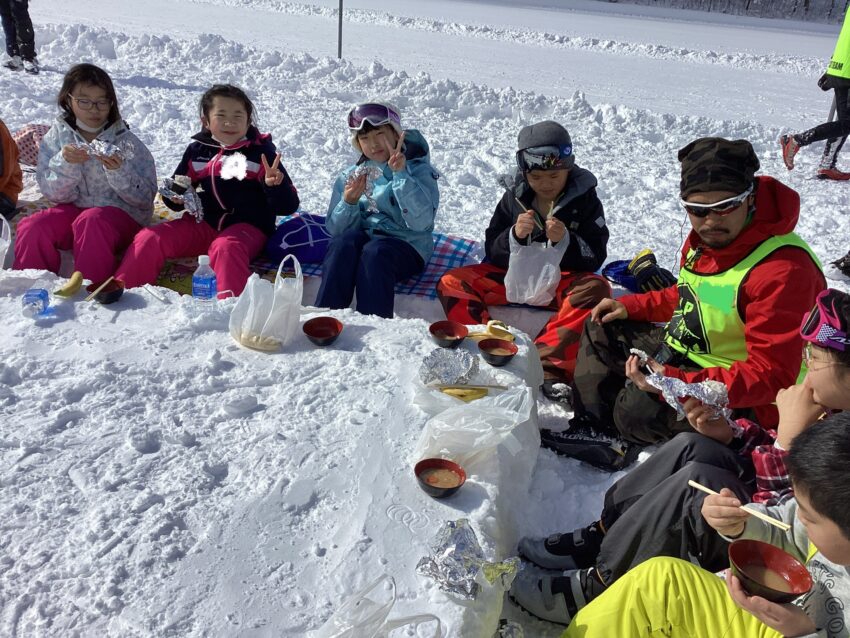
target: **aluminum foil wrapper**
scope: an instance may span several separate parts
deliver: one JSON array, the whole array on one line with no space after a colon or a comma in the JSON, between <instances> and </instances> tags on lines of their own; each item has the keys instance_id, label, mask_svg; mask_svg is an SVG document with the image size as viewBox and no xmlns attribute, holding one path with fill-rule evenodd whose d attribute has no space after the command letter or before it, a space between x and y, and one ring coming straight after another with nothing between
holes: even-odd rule
<instances>
[{"instance_id":1,"label":"aluminum foil wrapper","mask_svg":"<svg viewBox=\"0 0 850 638\"><path fill-rule=\"evenodd\" d=\"M519 558L514 558L498 563L487 562L473 530L467 519L459 519L455 521L448 521L438 533L431 545L431 554L420 559L416 568L418 574L432 577L442 591L466 600L475 599L481 588L482 582L498 586L505 591L509 589L519 567Z\"/></svg>"},{"instance_id":2,"label":"aluminum foil wrapper","mask_svg":"<svg viewBox=\"0 0 850 638\"><path fill-rule=\"evenodd\" d=\"M102 158L107 158L117 156L124 160L132 159L134 155L134 151L132 143L116 145L99 139L95 139L90 143L78 143L73 145L80 150L85 150L91 157Z\"/></svg>"},{"instance_id":3,"label":"aluminum foil wrapper","mask_svg":"<svg viewBox=\"0 0 850 638\"><path fill-rule=\"evenodd\" d=\"M520 624L513 621L509 621L501 618L499 626L493 638L524 638L524 631Z\"/></svg>"},{"instance_id":4,"label":"aluminum foil wrapper","mask_svg":"<svg viewBox=\"0 0 850 638\"><path fill-rule=\"evenodd\" d=\"M353 170L348 177L345 185L347 186L354 180L365 174L366 176L366 186L364 191L364 195L369 205L368 211L378 211L378 206L372 196L374 181L382 176L382 171L379 166L369 165L360 165Z\"/></svg>"},{"instance_id":5,"label":"aluminum foil wrapper","mask_svg":"<svg viewBox=\"0 0 850 638\"><path fill-rule=\"evenodd\" d=\"M710 380L697 383L687 383L679 379L669 377L656 373L652 373L646 377L647 382L661 391L663 397L668 404L676 410L678 419L684 419L686 415L683 407L678 398L694 397L707 406L713 407L716 418L724 417L728 419L733 412L728 407L728 391L725 385L721 382Z\"/></svg>"},{"instance_id":6,"label":"aluminum foil wrapper","mask_svg":"<svg viewBox=\"0 0 850 638\"><path fill-rule=\"evenodd\" d=\"M177 175L174 178L166 177L161 180L161 184L158 191L162 196L183 205L186 212L195 217L197 223L203 221L203 209L201 201L187 176Z\"/></svg>"},{"instance_id":7,"label":"aluminum foil wrapper","mask_svg":"<svg viewBox=\"0 0 850 638\"><path fill-rule=\"evenodd\" d=\"M457 349L435 348L423 361L419 369L420 379L425 386L433 383L444 384L467 384L479 372L479 358L465 350Z\"/></svg>"}]
</instances>

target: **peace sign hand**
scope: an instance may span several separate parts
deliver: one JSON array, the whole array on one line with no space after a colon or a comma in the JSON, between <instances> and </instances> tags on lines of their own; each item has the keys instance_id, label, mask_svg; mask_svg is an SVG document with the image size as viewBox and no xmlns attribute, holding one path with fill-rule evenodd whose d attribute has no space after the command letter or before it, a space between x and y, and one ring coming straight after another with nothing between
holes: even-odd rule
<instances>
[{"instance_id":1,"label":"peace sign hand","mask_svg":"<svg viewBox=\"0 0 850 638\"><path fill-rule=\"evenodd\" d=\"M394 147L387 141L385 141L390 157L388 161L388 165L393 172L398 172L404 170L406 163L406 158L402 152L402 148L405 136L405 132L403 132L399 135L397 145Z\"/></svg>"},{"instance_id":2,"label":"peace sign hand","mask_svg":"<svg viewBox=\"0 0 850 638\"><path fill-rule=\"evenodd\" d=\"M283 182L284 173L279 168L281 154L277 153L270 167L265 155L261 155L261 160L265 173L265 184L270 187L277 186Z\"/></svg>"}]
</instances>

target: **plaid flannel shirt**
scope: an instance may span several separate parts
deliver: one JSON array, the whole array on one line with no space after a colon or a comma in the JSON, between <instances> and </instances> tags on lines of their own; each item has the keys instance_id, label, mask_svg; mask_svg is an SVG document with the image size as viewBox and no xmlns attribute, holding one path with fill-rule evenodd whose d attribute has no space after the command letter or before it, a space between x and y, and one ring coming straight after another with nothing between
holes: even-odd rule
<instances>
[{"instance_id":1,"label":"plaid flannel shirt","mask_svg":"<svg viewBox=\"0 0 850 638\"><path fill-rule=\"evenodd\" d=\"M767 505L778 505L792 497L793 493L784 460L787 455L785 450L777 449L775 445L776 430L766 430L756 423L748 419L741 419L736 422L743 430L738 449L739 454L750 457L755 468L756 478L756 490L752 497L753 502L761 503Z\"/></svg>"}]
</instances>

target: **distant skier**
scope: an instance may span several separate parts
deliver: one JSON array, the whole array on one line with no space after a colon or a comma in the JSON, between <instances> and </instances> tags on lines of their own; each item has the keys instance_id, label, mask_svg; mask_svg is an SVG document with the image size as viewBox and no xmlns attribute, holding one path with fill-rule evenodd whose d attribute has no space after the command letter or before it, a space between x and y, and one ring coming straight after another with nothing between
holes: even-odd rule
<instances>
[{"instance_id":1,"label":"distant skier","mask_svg":"<svg viewBox=\"0 0 850 638\"><path fill-rule=\"evenodd\" d=\"M35 53L34 30L28 11L28 0L0 0L0 15L6 43L6 59L2 64L5 68L16 71L23 70L30 74L35 75L39 74L39 64Z\"/></svg>"},{"instance_id":2,"label":"distant skier","mask_svg":"<svg viewBox=\"0 0 850 638\"><path fill-rule=\"evenodd\" d=\"M781 136L780 140L784 162L789 170L794 169L794 157L801 147L823 140L827 141L817 174L818 179L841 180L850 180L850 172L845 172L836 168L837 157L850 132L850 47L850 11L847 11L842 28L826 73L819 79L818 84L824 91L834 90L837 120L826 122L801 133Z\"/></svg>"}]
</instances>

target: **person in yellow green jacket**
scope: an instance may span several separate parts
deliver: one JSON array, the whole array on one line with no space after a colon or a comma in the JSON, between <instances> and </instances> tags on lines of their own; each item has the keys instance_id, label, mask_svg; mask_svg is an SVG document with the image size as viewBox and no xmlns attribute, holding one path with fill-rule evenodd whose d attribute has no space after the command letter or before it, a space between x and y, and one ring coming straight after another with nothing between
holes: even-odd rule
<instances>
[{"instance_id":1,"label":"person in yellow green jacket","mask_svg":"<svg viewBox=\"0 0 850 638\"><path fill-rule=\"evenodd\" d=\"M814 583L809 591L789 604L778 604L747 592L739 579L727 570L725 579L681 559L663 557L650 559L625 575L575 616L562 638L595 638L599 637L736 638L847 638L850 634L850 493L850 413L845 412L833 415L798 435L790 446L787 463L796 496L779 507L750 506L790 525L787 532L747 514L732 492L716 484L721 493L705 498L701 512L706 521L728 540L753 539L773 544L806 565Z\"/></svg>"},{"instance_id":2,"label":"person in yellow green jacket","mask_svg":"<svg viewBox=\"0 0 850 638\"><path fill-rule=\"evenodd\" d=\"M17 203L18 196L22 189L22 172L18 161L19 155L18 148L5 124L0 119L0 215L10 220L14 215Z\"/></svg>"},{"instance_id":3,"label":"person in yellow green jacket","mask_svg":"<svg viewBox=\"0 0 850 638\"><path fill-rule=\"evenodd\" d=\"M840 34L826 72L818 81L818 85L825 91L834 90L836 120L823 123L804 132L781 136L780 140L784 162L789 170L794 169L794 157L801 147L823 140L827 141L817 174L818 179L841 180L850 180L850 172L841 171L836 166L837 157L850 131L850 55L850 11L847 11Z\"/></svg>"}]
</instances>

